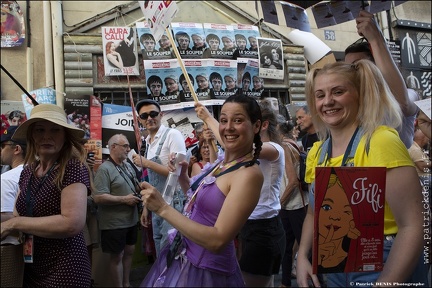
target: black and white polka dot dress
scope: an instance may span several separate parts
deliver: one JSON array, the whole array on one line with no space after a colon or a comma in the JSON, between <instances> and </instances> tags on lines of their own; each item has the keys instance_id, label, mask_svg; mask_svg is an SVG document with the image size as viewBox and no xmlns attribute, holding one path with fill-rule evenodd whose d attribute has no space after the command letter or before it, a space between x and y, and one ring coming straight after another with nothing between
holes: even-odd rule
<instances>
[{"instance_id":1,"label":"black and white polka dot dress","mask_svg":"<svg viewBox=\"0 0 432 288\"><path fill-rule=\"evenodd\" d=\"M24 286L31 287L89 287L91 282L91 269L89 257L82 231L74 237L64 238L46 238L34 236L34 259L32 264L27 263L25 266L24 281ZM55 169L47 178L38 192L37 190L42 178L33 177L31 191L31 198L33 201L33 217L40 217L61 214L61 192L53 182L59 170ZM90 188L89 175L87 169L76 160L73 159L68 162L64 178L62 183L64 187L74 183L84 183L89 190ZM21 192L17 200L16 206L18 213L22 216L26 216L26 192L30 177L34 168L29 165L24 168L20 178L19 187ZM86 213L86 206L83 206L81 211L76 211L76 213Z\"/></svg>"}]
</instances>

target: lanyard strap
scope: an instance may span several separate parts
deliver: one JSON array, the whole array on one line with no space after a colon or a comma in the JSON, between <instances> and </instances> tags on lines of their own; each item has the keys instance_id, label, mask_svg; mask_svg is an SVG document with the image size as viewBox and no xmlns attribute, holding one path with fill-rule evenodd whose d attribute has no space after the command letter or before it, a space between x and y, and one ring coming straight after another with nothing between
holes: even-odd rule
<instances>
[{"instance_id":1,"label":"lanyard strap","mask_svg":"<svg viewBox=\"0 0 432 288\"><path fill-rule=\"evenodd\" d=\"M127 166L127 163L124 163L124 164L126 168L125 169L123 168L119 165L109 156L109 160L115 167L128 185L131 189L135 197L138 192L137 191L137 187L139 187L139 184ZM131 182L129 182L125 176L125 174L126 174ZM133 186L135 186L135 188L131 187Z\"/></svg>"},{"instance_id":2,"label":"lanyard strap","mask_svg":"<svg viewBox=\"0 0 432 288\"><path fill-rule=\"evenodd\" d=\"M31 198L31 189L33 178L33 174L32 172L30 178L26 191L26 216L31 217L33 216L33 210L34 196L32 200ZM36 190L36 192L40 190L53 169L57 164L57 162L55 162L48 171L43 177Z\"/></svg>"},{"instance_id":3,"label":"lanyard strap","mask_svg":"<svg viewBox=\"0 0 432 288\"><path fill-rule=\"evenodd\" d=\"M341 166L346 166L347 162L349 156L353 154L351 152L357 134L359 130L359 127L357 127L354 133L351 138L343 157L342 164ZM331 158L332 152L332 139L330 135L328 146L327 149L327 155L325 165L326 166L328 159Z\"/></svg>"}]
</instances>

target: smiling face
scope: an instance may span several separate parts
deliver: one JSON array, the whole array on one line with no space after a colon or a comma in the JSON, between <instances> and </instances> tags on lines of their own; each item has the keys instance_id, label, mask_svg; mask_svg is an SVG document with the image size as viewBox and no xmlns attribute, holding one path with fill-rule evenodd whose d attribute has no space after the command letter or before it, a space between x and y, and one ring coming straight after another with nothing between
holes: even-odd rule
<instances>
[{"instance_id":1,"label":"smiling face","mask_svg":"<svg viewBox=\"0 0 432 288\"><path fill-rule=\"evenodd\" d=\"M66 136L65 129L63 126L58 125L46 120L42 120L37 122L32 125L32 130L31 134L35 144L36 153L41 157L49 157L57 158L60 152L64 145Z\"/></svg>"},{"instance_id":2,"label":"smiling face","mask_svg":"<svg viewBox=\"0 0 432 288\"><path fill-rule=\"evenodd\" d=\"M340 239L346 236L350 229L350 222L354 220L352 209L343 188L336 182L334 185L327 189L326 194L322 203L319 214L320 221L319 222L319 235L328 241L333 240Z\"/></svg>"},{"instance_id":3,"label":"smiling face","mask_svg":"<svg viewBox=\"0 0 432 288\"><path fill-rule=\"evenodd\" d=\"M318 115L324 123L332 129L339 129L351 125L357 121L357 116L359 109L359 96L355 86L342 75L334 73L330 74L320 74L315 78L314 89L315 105Z\"/></svg>"},{"instance_id":4,"label":"smiling face","mask_svg":"<svg viewBox=\"0 0 432 288\"><path fill-rule=\"evenodd\" d=\"M225 147L226 151L234 152L237 154L244 153L250 150L250 146L253 141L255 133L259 133L260 125L259 121L253 125L248 116L249 115L242 104L229 102L222 105L219 123L219 132Z\"/></svg>"}]
</instances>

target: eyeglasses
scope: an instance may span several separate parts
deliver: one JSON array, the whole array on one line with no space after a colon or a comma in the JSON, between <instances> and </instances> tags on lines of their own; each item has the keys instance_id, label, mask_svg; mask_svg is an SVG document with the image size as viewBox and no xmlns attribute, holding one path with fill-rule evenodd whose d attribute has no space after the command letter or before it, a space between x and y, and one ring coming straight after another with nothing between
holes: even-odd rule
<instances>
[{"instance_id":1,"label":"eyeglasses","mask_svg":"<svg viewBox=\"0 0 432 288\"><path fill-rule=\"evenodd\" d=\"M144 120L147 120L149 116L152 118L158 117L157 116L161 113L156 111L152 111L148 113L146 113L146 112L139 115L140 118Z\"/></svg>"},{"instance_id":2,"label":"eyeglasses","mask_svg":"<svg viewBox=\"0 0 432 288\"><path fill-rule=\"evenodd\" d=\"M14 146L18 144L12 143L1 143L1 148L4 149L5 147L5 146L9 145L10 146Z\"/></svg>"},{"instance_id":3,"label":"eyeglasses","mask_svg":"<svg viewBox=\"0 0 432 288\"><path fill-rule=\"evenodd\" d=\"M130 147L130 145L128 144L123 144L113 143L113 145L116 145L124 147L122 148L129 149Z\"/></svg>"}]
</instances>

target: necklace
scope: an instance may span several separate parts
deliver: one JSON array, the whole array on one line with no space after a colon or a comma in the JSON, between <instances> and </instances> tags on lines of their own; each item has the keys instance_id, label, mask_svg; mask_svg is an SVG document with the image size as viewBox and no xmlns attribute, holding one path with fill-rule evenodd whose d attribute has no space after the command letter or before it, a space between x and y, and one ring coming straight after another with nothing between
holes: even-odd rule
<instances>
[{"instance_id":1,"label":"necklace","mask_svg":"<svg viewBox=\"0 0 432 288\"><path fill-rule=\"evenodd\" d=\"M216 176L238 163L242 162L246 160L250 160L253 159L252 151L251 151L246 154L242 156L227 163L221 162L221 164L213 171L212 175L215 176Z\"/></svg>"}]
</instances>

